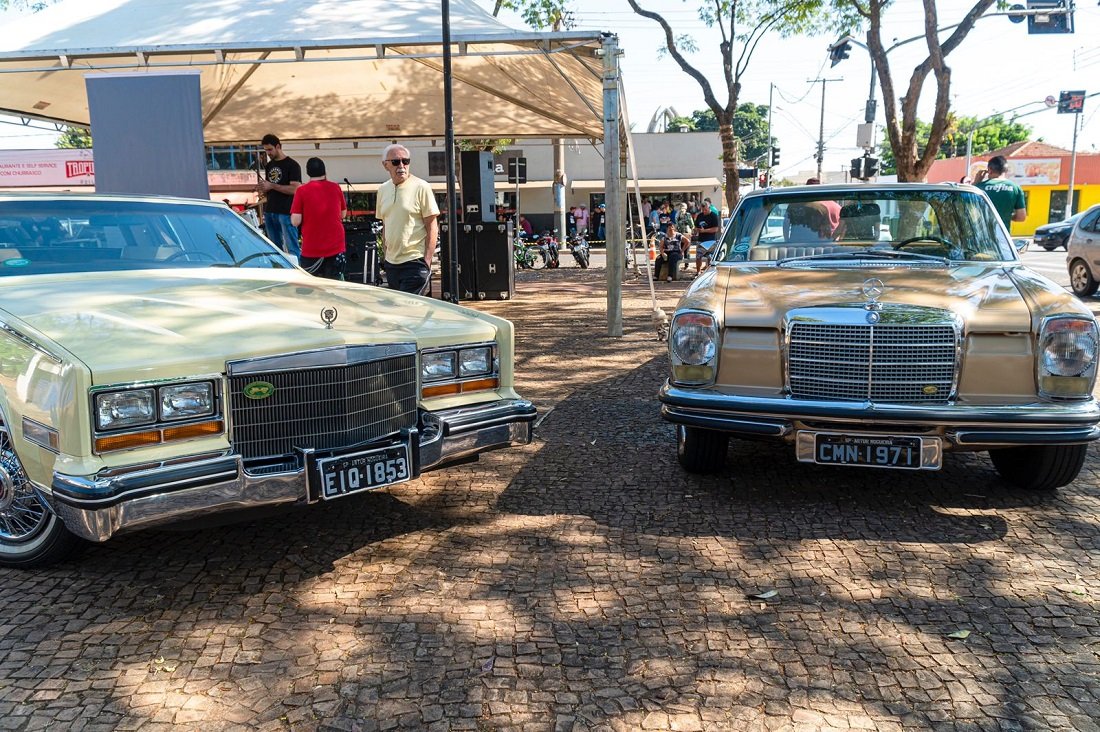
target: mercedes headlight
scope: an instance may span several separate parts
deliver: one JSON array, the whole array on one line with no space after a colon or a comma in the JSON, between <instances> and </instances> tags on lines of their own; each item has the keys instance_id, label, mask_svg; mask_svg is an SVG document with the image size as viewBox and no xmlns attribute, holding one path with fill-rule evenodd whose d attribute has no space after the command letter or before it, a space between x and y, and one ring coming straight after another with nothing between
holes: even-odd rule
<instances>
[{"instance_id":1,"label":"mercedes headlight","mask_svg":"<svg viewBox=\"0 0 1100 732\"><path fill-rule=\"evenodd\" d=\"M698 311L685 311L674 315L670 329L670 353L673 369L673 381L682 384L704 384L713 382L716 372L716 359L718 348L718 328L716 318L710 313Z\"/></svg>"},{"instance_id":2,"label":"mercedes headlight","mask_svg":"<svg viewBox=\"0 0 1100 732\"><path fill-rule=\"evenodd\" d=\"M148 388L100 394L95 397L96 424L98 430L103 431L155 423L157 415L155 389Z\"/></svg>"},{"instance_id":3,"label":"mercedes headlight","mask_svg":"<svg viewBox=\"0 0 1100 732\"><path fill-rule=\"evenodd\" d=\"M1095 321L1079 317L1056 317L1045 320L1041 328L1038 347L1038 370L1040 393L1045 396L1065 398L1085 398L1090 396L1095 382L1098 350L1098 336Z\"/></svg>"}]
</instances>

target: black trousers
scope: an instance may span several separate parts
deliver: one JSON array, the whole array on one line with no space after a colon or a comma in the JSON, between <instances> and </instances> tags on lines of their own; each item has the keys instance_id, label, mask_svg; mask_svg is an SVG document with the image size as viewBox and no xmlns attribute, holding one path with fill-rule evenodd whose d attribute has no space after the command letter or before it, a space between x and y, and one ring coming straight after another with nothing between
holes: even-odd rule
<instances>
[{"instance_id":1,"label":"black trousers","mask_svg":"<svg viewBox=\"0 0 1100 732\"><path fill-rule=\"evenodd\" d=\"M424 259L418 259L398 264L386 261L383 265L386 275L387 284L389 288L412 294L425 294L430 284L430 269Z\"/></svg>"},{"instance_id":2,"label":"black trousers","mask_svg":"<svg viewBox=\"0 0 1100 732\"><path fill-rule=\"evenodd\" d=\"M343 280L346 258L343 252L336 255L325 257L313 257L299 256L299 265L306 271L315 276L337 280Z\"/></svg>"},{"instance_id":3,"label":"black trousers","mask_svg":"<svg viewBox=\"0 0 1100 732\"><path fill-rule=\"evenodd\" d=\"M670 252L667 252L662 255L658 255L654 262L654 280L661 279L662 264L666 266L666 277L670 277L674 280L678 280L678 275L679 265L682 259L682 253L678 250Z\"/></svg>"}]
</instances>

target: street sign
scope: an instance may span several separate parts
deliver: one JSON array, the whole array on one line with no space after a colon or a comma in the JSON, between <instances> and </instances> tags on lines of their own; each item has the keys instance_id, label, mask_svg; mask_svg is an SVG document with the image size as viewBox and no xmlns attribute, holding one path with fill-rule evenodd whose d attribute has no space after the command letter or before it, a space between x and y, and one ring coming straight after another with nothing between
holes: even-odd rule
<instances>
[{"instance_id":1,"label":"street sign","mask_svg":"<svg viewBox=\"0 0 1100 732\"><path fill-rule=\"evenodd\" d=\"M1057 34L1074 33L1072 1L1068 5L1066 0L1027 0L1027 14L1028 34Z\"/></svg>"},{"instance_id":2,"label":"street sign","mask_svg":"<svg viewBox=\"0 0 1100 732\"><path fill-rule=\"evenodd\" d=\"M857 147L868 149L873 147L873 123L863 123L857 125L856 144Z\"/></svg>"},{"instance_id":3,"label":"street sign","mask_svg":"<svg viewBox=\"0 0 1100 732\"><path fill-rule=\"evenodd\" d=\"M1083 110L1083 106L1085 95L1085 90L1077 91L1062 91L1059 96L1057 112L1060 114L1065 113L1080 114Z\"/></svg>"},{"instance_id":4,"label":"street sign","mask_svg":"<svg viewBox=\"0 0 1100 732\"><path fill-rule=\"evenodd\" d=\"M527 183L527 161L525 157L512 157L508 159L508 183L515 184Z\"/></svg>"}]
</instances>

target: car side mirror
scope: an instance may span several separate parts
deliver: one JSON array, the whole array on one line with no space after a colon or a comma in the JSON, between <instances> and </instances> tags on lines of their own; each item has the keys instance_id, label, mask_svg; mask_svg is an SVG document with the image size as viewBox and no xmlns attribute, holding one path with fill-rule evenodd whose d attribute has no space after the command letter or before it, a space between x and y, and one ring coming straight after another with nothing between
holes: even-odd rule
<instances>
[{"instance_id":1,"label":"car side mirror","mask_svg":"<svg viewBox=\"0 0 1100 732\"><path fill-rule=\"evenodd\" d=\"M1018 254L1024 254L1028 249L1030 241L1026 239L1017 238L1012 241Z\"/></svg>"}]
</instances>

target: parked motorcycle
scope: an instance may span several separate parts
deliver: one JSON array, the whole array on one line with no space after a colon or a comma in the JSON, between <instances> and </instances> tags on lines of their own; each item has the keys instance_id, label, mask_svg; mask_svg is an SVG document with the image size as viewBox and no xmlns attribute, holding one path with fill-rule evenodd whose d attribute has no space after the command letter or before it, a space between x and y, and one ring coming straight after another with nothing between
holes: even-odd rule
<instances>
[{"instance_id":1,"label":"parked motorcycle","mask_svg":"<svg viewBox=\"0 0 1100 732\"><path fill-rule=\"evenodd\" d=\"M559 250L559 244L555 235L549 231L544 231L538 239L537 249L542 258L542 262L545 267L552 269L560 267Z\"/></svg>"},{"instance_id":2,"label":"parked motorcycle","mask_svg":"<svg viewBox=\"0 0 1100 732\"><path fill-rule=\"evenodd\" d=\"M524 269L538 269L545 265L545 259L538 246L538 238L522 234L513 237L513 246L515 263L516 267Z\"/></svg>"},{"instance_id":3,"label":"parked motorcycle","mask_svg":"<svg viewBox=\"0 0 1100 732\"><path fill-rule=\"evenodd\" d=\"M583 269L587 269L590 261L590 249L585 237L582 233L567 237L567 244L578 266Z\"/></svg>"}]
</instances>

